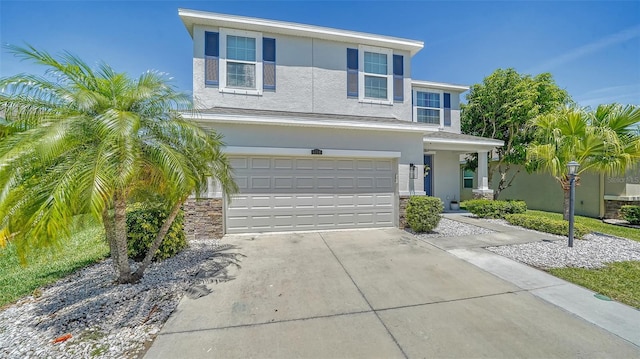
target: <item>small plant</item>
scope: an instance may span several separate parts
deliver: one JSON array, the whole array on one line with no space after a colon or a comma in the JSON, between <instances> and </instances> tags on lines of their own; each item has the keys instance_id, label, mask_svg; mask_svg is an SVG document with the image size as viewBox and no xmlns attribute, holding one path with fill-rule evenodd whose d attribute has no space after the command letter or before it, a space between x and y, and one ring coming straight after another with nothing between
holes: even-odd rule
<instances>
[{"instance_id":1,"label":"small plant","mask_svg":"<svg viewBox=\"0 0 640 359\"><path fill-rule=\"evenodd\" d=\"M468 211L481 218L504 218L508 214L517 214L526 212L527 208L526 203L523 201L512 200L506 201L479 199L474 200L468 200L463 203Z\"/></svg>"},{"instance_id":2,"label":"small plant","mask_svg":"<svg viewBox=\"0 0 640 359\"><path fill-rule=\"evenodd\" d=\"M408 202L406 210L406 217L407 223L412 230L416 232L425 232L433 230L438 224L441 218L441 214L444 208L442 201L438 197L422 196L411 196Z\"/></svg>"},{"instance_id":3,"label":"small plant","mask_svg":"<svg viewBox=\"0 0 640 359\"><path fill-rule=\"evenodd\" d=\"M526 214L508 214L504 217L510 224L526 228L548 233L567 236L569 231L569 225L568 221L562 220L558 220ZM588 227L578 223L574 223L574 234L576 238L581 238L591 232Z\"/></svg>"},{"instance_id":4,"label":"small plant","mask_svg":"<svg viewBox=\"0 0 640 359\"><path fill-rule=\"evenodd\" d=\"M624 219L630 223L635 225L640 224L640 206L634 205L626 205L621 207L620 212Z\"/></svg>"},{"instance_id":5,"label":"small plant","mask_svg":"<svg viewBox=\"0 0 640 359\"><path fill-rule=\"evenodd\" d=\"M160 205L149 205L137 203L127 208L128 248L128 255L136 261L142 261L149 247L155 239L158 232L165 220L168 214L166 210ZM171 257L179 252L187 246L186 236L184 232L183 224L184 220L184 213L181 211L176 217L158 250L155 254L153 260L162 260Z\"/></svg>"}]
</instances>

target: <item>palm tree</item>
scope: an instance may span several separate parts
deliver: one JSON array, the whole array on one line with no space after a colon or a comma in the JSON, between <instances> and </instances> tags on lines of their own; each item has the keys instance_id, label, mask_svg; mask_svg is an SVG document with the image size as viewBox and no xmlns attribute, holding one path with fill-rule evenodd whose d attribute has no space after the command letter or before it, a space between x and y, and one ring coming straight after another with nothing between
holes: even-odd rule
<instances>
[{"instance_id":1,"label":"palm tree","mask_svg":"<svg viewBox=\"0 0 640 359\"><path fill-rule=\"evenodd\" d=\"M612 105L599 105L595 111L587 111L583 109L565 108L553 113L535 118L530 125L535 129L535 140L526 151L529 168L550 173L561 185L564 192L564 218L569 219L569 177L567 173L567 163L574 160L581 164L575 181L577 181L581 173L588 171L607 174L623 174L629 169L635 167L640 159L640 136L638 136L637 127L640 122L640 107Z\"/></svg>"},{"instance_id":2,"label":"palm tree","mask_svg":"<svg viewBox=\"0 0 640 359\"><path fill-rule=\"evenodd\" d=\"M47 72L42 76L24 74L0 79L0 110L11 128L10 135L0 138L0 244L13 241L21 254L32 248L47 247L69 237L69 230L73 216L89 213L104 226L118 283L130 283L140 279L185 200L193 191L203 191L209 177L216 179L227 197L237 191L227 159L221 151L221 136L182 118L181 111L190 110L190 98L172 88L164 74L149 71L134 80L102 63L95 71L80 59L66 52L56 57L29 46L25 48L10 46L9 50L16 55L47 67ZM150 191L162 197L170 213L143 261L134 272L130 267L127 252L126 206L131 201Z\"/></svg>"}]
</instances>

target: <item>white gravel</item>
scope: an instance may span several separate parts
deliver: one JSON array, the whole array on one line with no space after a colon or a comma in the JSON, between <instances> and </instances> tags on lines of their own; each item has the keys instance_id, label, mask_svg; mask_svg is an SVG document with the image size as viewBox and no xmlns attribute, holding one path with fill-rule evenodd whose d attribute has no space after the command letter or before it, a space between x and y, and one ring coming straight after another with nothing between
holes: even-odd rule
<instances>
[{"instance_id":1,"label":"white gravel","mask_svg":"<svg viewBox=\"0 0 640 359\"><path fill-rule=\"evenodd\" d=\"M145 345L151 342L186 291L188 295L198 297L210 292L204 284L233 279L227 276L226 267L237 262L237 257L229 246L219 246L215 240L190 241L189 247L174 257L151 265L140 282L132 285L113 285L114 274L111 261L107 260L83 269L43 289L37 297L30 296L0 311L0 358L134 358L144 351ZM54 339L70 333L72 338L57 344L53 343Z\"/></svg>"},{"instance_id":2,"label":"white gravel","mask_svg":"<svg viewBox=\"0 0 640 359\"><path fill-rule=\"evenodd\" d=\"M191 241L188 248L173 258L151 265L140 283L132 285L114 285L111 261L107 260L79 271L42 290L37 296L30 296L0 311L0 358L135 358L144 352L185 293L193 298L209 294L211 290L205 284L231 280L226 268L230 265L237 264L240 257L230 246L219 246L216 240ZM569 267L598 268L609 262L635 260L640 261L640 242L598 234L590 234L583 240L575 240L573 249L567 248L566 237L559 240L486 248L493 252L539 268ZM414 235L424 238L432 238L489 234L495 231L443 218L433 232ZM69 333L72 338L57 344L53 343L54 339Z\"/></svg>"},{"instance_id":3,"label":"white gravel","mask_svg":"<svg viewBox=\"0 0 640 359\"><path fill-rule=\"evenodd\" d=\"M587 235L582 240L576 239L572 248L568 247L568 242L566 238L553 241L545 241L514 245L486 248L487 250L532 266L544 269L565 267L596 268L604 267L606 263L624 261L640 261L640 242L601 234L592 233Z\"/></svg>"},{"instance_id":4,"label":"white gravel","mask_svg":"<svg viewBox=\"0 0 640 359\"><path fill-rule=\"evenodd\" d=\"M407 227L407 231L420 238L436 238L457 236L480 235L494 232L492 230L456 221L448 219L443 217L433 231L424 233L416 233Z\"/></svg>"}]
</instances>

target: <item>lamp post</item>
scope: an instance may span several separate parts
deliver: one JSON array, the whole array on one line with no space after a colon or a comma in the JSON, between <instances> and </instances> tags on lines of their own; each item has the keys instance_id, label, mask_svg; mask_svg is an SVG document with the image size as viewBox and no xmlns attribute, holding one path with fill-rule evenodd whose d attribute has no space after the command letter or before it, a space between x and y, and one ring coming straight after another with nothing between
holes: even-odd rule
<instances>
[{"instance_id":1,"label":"lamp post","mask_svg":"<svg viewBox=\"0 0 640 359\"><path fill-rule=\"evenodd\" d=\"M570 179L570 187L569 210L569 225L568 246L573 248L574 232L574 215L575 193L575 179L577 171L580 165L577 161L572 161L567 164L568 172Z\"/></svg>"}]
</instances>

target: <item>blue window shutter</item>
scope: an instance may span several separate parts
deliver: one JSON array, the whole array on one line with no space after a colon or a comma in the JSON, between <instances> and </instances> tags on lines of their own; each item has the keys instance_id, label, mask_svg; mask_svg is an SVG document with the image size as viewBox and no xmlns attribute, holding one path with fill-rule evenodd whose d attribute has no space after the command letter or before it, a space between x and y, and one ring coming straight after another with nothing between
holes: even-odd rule
<instances>
[{"instance_id":1,"label":"blue window shutter","mask_svg":"<svg viewBox=\"0 0 640 359\"><path fill-rule=\"evenodd\" d=\"M205 32L205 85L219 85L219 33L215 32Z\"/></svg>"},{"instance_id":2,"label":"blue window shutter","mask_svg":"<svg viewBox=\"0 0 640 359\"><path fill-rule=\"evenodd\" d=\"M445 93L443 94L444 102L444 126L449 127L451 127L451 94L449 93Z\"/></svg>"},{"instance_id":3,"label":"blue window shutter","mask_svg":"<svg viewBox=\"0 0 640 359\"><path fill-rule=\"evenodd\" d=\"M347 97L358 97L358 49L347 48Z\"/></svg>"},{"instance_id":4,"label":"blue window shutter","mask_svg":"<svg viewBox=\"0 0 640 359\"><path fill-rule=\"evenodd\" d=\"M404 60L402 55L393 55L393 71L394 101L404 101Z\"/></svg>"},{"instance_id":5,"label":"blue window shutter","mask_svg":"<svg viewBox=\"0 0 640 359\"><path fill-rule=\"evenodd\" d=\"M210 56L219 57L219 33L213 32L205 32L205 56Z\"/></svg>"},{"instance_id":6,"label":"blue window shutter","mask_svg":"<svg viewBox=\"0 0 640 359\"><path fill-rule=\"evenodd\" d=\"M276 86L276 40L273 38L263 38L263 89L268 90L275 90Z\"/></svg>"},{"instance_id":7,"label":"blue window shutter","mask_svg":"<svg viewBox=\"0 0 640 359\"><path fill-rule=\"evenodd\" d=\"M267 61L274 62L276 61L275 42L275 38L263 38L263 61Z\"/></svg>"}]
</instances>

